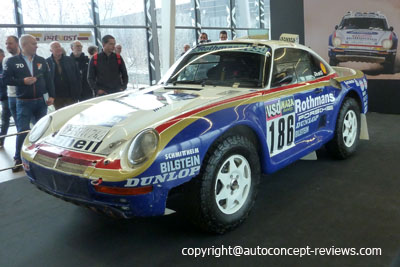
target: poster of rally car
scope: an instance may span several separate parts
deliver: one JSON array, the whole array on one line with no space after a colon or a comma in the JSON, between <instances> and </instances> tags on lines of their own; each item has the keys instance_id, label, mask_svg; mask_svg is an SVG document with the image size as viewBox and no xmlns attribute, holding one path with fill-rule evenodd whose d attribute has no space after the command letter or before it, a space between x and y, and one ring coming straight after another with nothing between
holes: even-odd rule
<instances>
[{"instance_id":1,"label":"poster of rally car","mask_svg":"<svg viewBox=\"0 0 400 267\"><path fill-rule=\"evenodd\" d=\"M369 0L365 1L358 0L349 2L344 0L333 2L325 0L317 3L313 1L305 0L305 37L307 45L311 45L313 49L318 51L333 66L341 66L350 67L362 70L366 74L369 79L373 78L378 79L400 79L400 57L397 52L400 24L400 2L395 0L390 0L382 2ZM330 9L329 13L317 11L318 9L323 10Z\"/></svg>"}]
</instances>

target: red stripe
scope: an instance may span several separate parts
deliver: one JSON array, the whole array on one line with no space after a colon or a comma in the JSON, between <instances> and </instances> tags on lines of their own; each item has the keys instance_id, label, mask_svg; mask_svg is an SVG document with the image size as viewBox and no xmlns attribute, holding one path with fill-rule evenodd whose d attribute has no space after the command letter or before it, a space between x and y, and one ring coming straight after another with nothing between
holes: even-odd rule
<instances>
[{"instance_id":1,"label":"red stripe","mask_svg":"<svg viewBox=\"0 0 400 267\"><path fill-rule=\"evenodd\" d=\"M87 37L77 37L78 40L89 40L89 38Z\"/></svg>"},{"instance_id":2,"label":"red stripe","mask_svg":"<svg viewBox=\"0 0 400 267\"><path fill-rule=\"evenodd\" d=\"M113 161L108 161L108 163L106 164L104 163L108 160L104 159L102 160L96 164L95 168L106 169L121 169L120 159L117 159Z\"/></svg>"},{"instance_id":3,"label":"red stripe","mask_svg":"<svg viewBox=\"0 0 400 267\"><path fill-rule=\"evenodd\" d=\"M244 99L250 98L261 95L265 95L292 88L312 84L329 80L338 76L336 72L332 74L313 81L306 82L294 84L289 85L281 87L252 93L236 97L218 102L211 104L207 106L190 111L174 118L156 127L156 132L160 133L164 131L171 126L192 115L214 107L239 100Z\"/></svg>"}]
</instances>

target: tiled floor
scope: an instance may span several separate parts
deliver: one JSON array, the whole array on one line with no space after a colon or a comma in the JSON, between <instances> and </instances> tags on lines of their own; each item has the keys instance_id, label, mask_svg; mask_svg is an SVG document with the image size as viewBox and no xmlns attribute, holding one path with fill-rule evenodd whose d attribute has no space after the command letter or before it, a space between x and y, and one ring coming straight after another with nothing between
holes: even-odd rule
<instances>
[{"instance_id":1,"label":"tiled floor","mask_svg":"<svg viewBox=\"0 0 400 267\"><path fill-rule=\"evenodd\" d=\"M13 166L13 158L15 151L15 144L16 136L11 136L13 137L7 137L5 140L4 147L0 149L0 170L6 168ZM0 183L25 176L25 172L23 171L17 172L19 173L13 173L10 168L9 170L1 171L0 174ZM14 133L16 132L16 128L14 127L10 127L8 134Z\"/></svg>"}]
</instances>

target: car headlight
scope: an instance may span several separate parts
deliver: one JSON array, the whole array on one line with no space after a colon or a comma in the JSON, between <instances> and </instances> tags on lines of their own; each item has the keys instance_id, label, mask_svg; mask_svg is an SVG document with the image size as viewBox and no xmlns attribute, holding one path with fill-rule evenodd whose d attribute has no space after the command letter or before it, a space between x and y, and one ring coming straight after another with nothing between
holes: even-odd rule
<instances>
[{"instance_id":1,"label":"car headlight","mask_svg":"<svg viewBox=\"0 0 400 267\"><path fill-rule=\"evenodd\" d=\"M384 49L389 49L391 48L393 44L392 40L386 39L384 41L383 39L382 45Z\"/></svg>"},{"instance_id":2,"label":"car headlight","mask_svg":"<svg viewBox=\"0 0 400 267\"><path fill-rule=\"evenodd\" d=\"M52 120L52 116L46 116L42 118L34 125L34 126L30 132L29 135L29 139L28 137L29 142L34 143L42 137L42 136L48 128Z\"/></svg>"},{"instance_id":3,"label":"car headlight","mask_svg":"<svg viewBox=\"0 0 400 267\"><path fill-rule=\"evenodd\" d=\"M333 37L333 44L335 47L339 47L341 44L341 39L339 37L335 37L334 39Z\"/></svg>"},{"instance_id":4,"label":"car headlight","mask_svg":"<svg viewBox=\"0 0 400 267\"><path fill-rule=\"evenodd\" d=\"M130 145L128 152L128 159L130 163L135 166L140 164L146 161L152 155L156 152L159 140L159 136L157 132L153 129L146 129L138 134L133 140Z\"/></svg>"}]
</instances>

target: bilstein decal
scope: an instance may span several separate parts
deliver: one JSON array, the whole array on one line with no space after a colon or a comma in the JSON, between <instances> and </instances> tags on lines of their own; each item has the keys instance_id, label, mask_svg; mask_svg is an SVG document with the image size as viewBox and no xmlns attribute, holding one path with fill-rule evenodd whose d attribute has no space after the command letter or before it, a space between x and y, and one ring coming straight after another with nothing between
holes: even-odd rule
<instances>
[{"instance_id":1,"label":"bilstein decal","mask_svg":"<svg viewBox=\"0 0 400 267\"><path fill-rule=\"evenodd\" d=\"M127 184L126 182L125 187L129 187L144 186L158 184L184 178L196 176L200 170L200 157L198 148L194 148L192 149L186 150L170 153L165 154L166 161L160 163L160 174L144 177L127 179Z\"/></svg>"}]
</instances>

